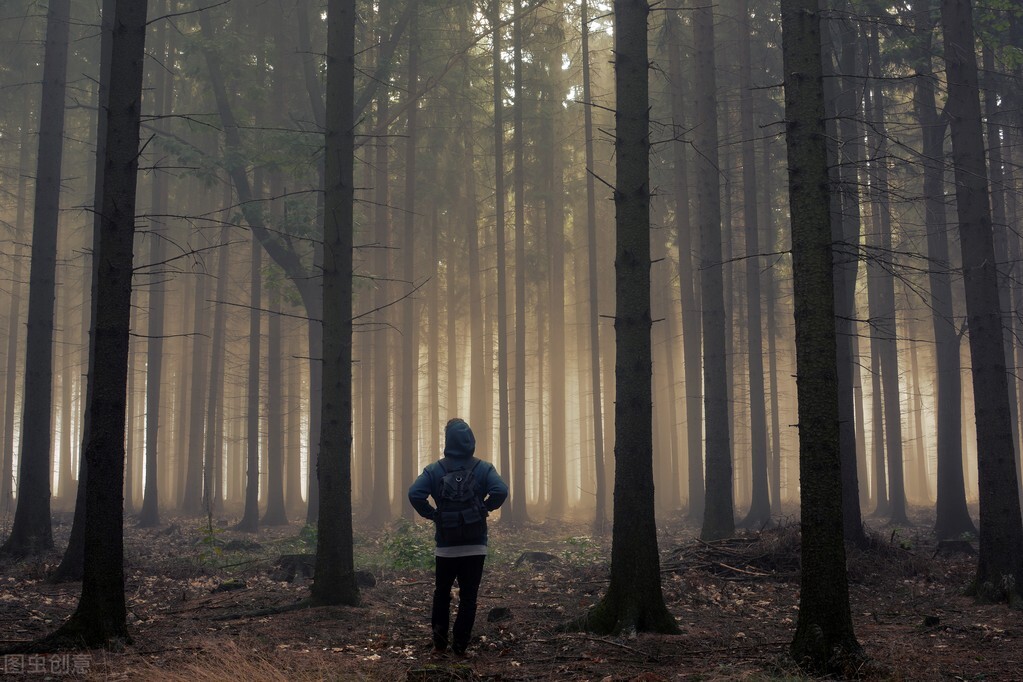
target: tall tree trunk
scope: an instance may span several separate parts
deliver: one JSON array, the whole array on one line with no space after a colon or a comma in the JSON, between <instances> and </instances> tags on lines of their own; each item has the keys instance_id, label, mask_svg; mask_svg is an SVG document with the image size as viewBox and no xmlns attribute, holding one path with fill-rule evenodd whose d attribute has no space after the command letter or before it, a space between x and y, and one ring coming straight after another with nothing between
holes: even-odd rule
<instances>
[{"instance_id":1,"label":"tall tree trunk","mask_svg":"<svg viewBox=\"0 0 1023 682\"><path fill-rule=\"evenodd\" d=\"M929 480L924 443L923 408L921 382L917 347L919 343L911 342L910 349L914 423L914 433L917 477L918 481L917 485L921 502L929 504L931 500L929 485Z\"/></svg>"},{"instance_id":2,"label":"tall tree trunk","mask_svg":"<svg viewBox=\"0 0 1023 682\"><path fill-rule=\"evenodd\" d=\"M884 415L882 396L882 389L880 368L879 350L872 333L870 342L871 358L872 428L872 457L874 469L873 484L873 497L875 504L873 515L879 517L888 515L890 509L885 458Z\"/></svg>"},{"instance_id":3,"label":"tall tree trunk","mask_svg":"<svg viewBox=\"0 0 1023 682\"><path fill-rule=\"evenodd\" d=\"M419 460L418 435L419 345L418 305L415 296L410 296L402 302L401 440L398 452L401 459L400 477L403 482L412 482L417 475ZM418 105L413 101L408 107L406 133L405 174L405 207L402 253L403 276L407 287L415 286L416 213L415 195L417 183L416 171L417 113ZM414 10L409 29L409 45L407 97L417 97L419 48L418 13ZM415 510L404 501L401 505L402 516L411 519Z\"/></svg>"},{"instance_id":4,"label":"tall tree trunk","mask_svg":"<svg viewBox=\"0 0 1023 682\"><path fill-rule=\"evenodd\" d=\"M688 516L691 521L702 521L705 503L704 492L702 382L702 364L701 349L702 325L696 300L699 296L699 268L693 266L700 236L692 227L690 221L688 166L686 156L686 144L682 137L686 129L684 76L682 66L682 46L681 25L676 12L669 12L666 19L669 32L669 75L672 85L672 117L675 139L673 145L673 181L675 205L683 343L683 365L685 369L685 409L686 415L688 478Z\"/></svg>"},{"instance_id":5,"label":"tall tree trunk","mask_svg":"<svg viewBox=\"0 0 1023 682\"><path fill-rule=\"evenodd\" d=\"M351 390L352 294L352 255L354 224L354 78L356 9L354 0L328 0L327 107L323 281L323 329L324 333L322 423L320 449L322 456L318 470L320 504L315 578L311 590L311 601L316 604L357 604L359 595L355 580L351 498L352 394Z\"/></svg>"},{"instance_id":6,"label":"tall tree trunk","mask_svg":"<svg viewBox=\"0 0 1023 682\"><path fill-rule=\"evenodd\" d=\"M136 510L135 504L136 460L135 454L136 448L137 420L138 414L137 403L136 377L138 353L137 344L129 340L127 379L125 453L123 508L125 514L134 514ZM137 293L133 291L133 298L131 307L133 311L138 310ZM137 319L134 311L131 316L131 320Z\"/></svg>"},{"instance_id":7,"label":"tall tree trunk","mask_svg":"<svg viewBox=\"0 0 1023 682\"><path fill-rule=\"evenodd\" d=\"M94 256L94 300L103 304L93 306L95 332L90 346L90 364L96 371L90 378L89 402L85 410L92 417L85 452L89 477L85 491L86 501L84 569L80 602L69 620L50 638L92 648L102 647L114 639L128 640L123 567L123 513L120 496L123 480L126 398L135 207L147 4L126 0L116 0L109 68L100 68L109 78L109 104L106 121L105 147L99 150L105 160L98 250Z\"/></svg>"},{"instance_id":8,"label":"tall tree trunk","mask_svg":"<svg viewBox=\"0 0 1023 682\"><path fill-rule=\"evenodd\" d=\"M388 323L392 311L387 307L391 301L392 288L388 283L391 276L393 260L389 252L392 239L391 215L389 205L389 143L386 135L375 140L375 153L373 186L375 210L373 219L375 239L380 247L377 251L376 261L377 277L375 296L376 319L380 322L374 328L373 370L374 374L374 436L373 440L374 474L374 486L372 504L368 519L372 525L380 526L388 522L392 516L389 489L392 472L391 451L391 355L390 351L391 339ZM389 116L389 88L384 88L376 98L376 128L386 127ZM382 45L386 39L390 12L390 2L381 2L378 11L378 39Z\"/></svg>"},{"instance_id":9,"label":"tall tree trunk","mask_svg":"<svg viewBox=\"0 0 1023 682\"><path fill-rule=\"evenodd\" d=\"M207 398L205 403L206 411L203 453L204 457L203 482L203 509L206 514L218 513L222 497L222 488L219 474L220 450L223 440L219 438L223 423L223 405L224 369L226 349L226 308L225 304L230 263L229 238L229 228L225 225L221 230L218 250L217 285L215 290L212 335L210 341L212 347ZM225 206L230 205L229 197L225 196Z\"/></svg>"},{"instance_id":10,"label":"tall tree trunk","mask_svg":"<svg viewBox=\"0 0 1023 682\"><path fill-rule=\"evenodd\" d=\"M996 264L992 233L987 176L984 159L972 9L970 0L942 0L941 10L949 94L947 106L951 129L968 324L976 426L980 501L979 558L974 591L983 599L1017 599L1023 596L1023 531L1011 425Z\"/></svg>"},{"instance_id":11,"label":"tall tree trunk","mask_svg":"<svg viewBox=\"0 0 1023 682\"><path fill-rule=\"evenodd\" d=\"M139 518L139 526L150 527L159 525L159 472L160 468L159 439L161 400L164 384L162 379L166 276L162 273L162 264L166 259L165 216L167 212L167 175L157 170L152 176L151 187L149 249L150 267L156 268L148 284L149 303L148 307L147 354L145 457L146 463L143 503ZM170 110L170 99L173 95L173 80L168 76L173 48L167 41L166 21L160 21L156 28L155 41L158 61L162 66L153 70L152 84L154 95L153 115L158 123ZM167 0L160 0L156 8L158 16L164 16L168 10Z\"/></svg>"},{"instance_id":12,"label":"tall tree trunk","mask_svg":"<svg viewBox=\"0 0 1023 682\"><path fill-rule=\"evenodd\" d=\"M494 130L495 206L495 227L497 258L497 323L498 425L498 434L500 457L500 469L507 478L511 473L511 461L509 423L508 351L507 346L507 279L505 217L505 190L503 100L505 95L502 76L501 17L501 0L491 0L490 23L494 27L492 43Z\"/></svg>"},{"instance_id":13,"label":"tall tree trunk","mask_svg":"<svg viewBox=\"0 0 1023 682\"><path fill-rule=\"evenodd\" d=\"M786 136L788 155L796 334L801 510L801 582L799 612L791 653L796 661L818 671L842 670L849 657L858 656L860 649L853 630L849 600L843 536L842 467L840 450L833 234L830 211L819 8L817 0L781 0L782 16Z\"/></svg>"},{"instance_id":14,"label":"tall tree trunk","mask_svg":"<svg viewBox=\"0 0 1023 682\"><path fill-rule=\"evenodd\" d=\"M3 467L0 473L0 514L7 515L13 502L14 482L13 476L16 388L18 373L18 347L22 332L21 321L22 277L23 277L21 240L24 236L28 198L27 181L30 171L28 167L30 157L32 110L27 94L24 103L19 156L18 202L17 204L12 254L13 258L12 278L6 349L6 370L2 454Z\"/></svg>"},{"instance_id":15,"label":"tall tree trunk","mask_svg":"<svg viewBox=\"0 0 1023 682\"><path fill-rule=\"evenodd\" d=\"M285 448L284 413L284 404L282 386L282 359L281 303L279 291L272 290L269 295L271 312L268 317L267 400L267 446L266 510L261 521L263 525L284 525L288 523L285 501L284 480L285 453L291 450ZM276 197L278 192L271 192ZM297 449L293 455L297 456Z\"/></svg>"},{"instance_id":16,"label":"tall tree trunk","mask_svg":"<svg viewBox=\"0 0 1023 682\"><path fill-rule=\"evenodd\" d=\"M299 513L303 508L302 489L302 457L301 436L303 419L302 381L297 370L301 361L294 360L299 354L298 350L300 345L293 331L288 336L289 357L293 358L283 376L287 377L287 397L286 422L287 446L285 451L286 483L285 501L287 512L294 514ZM315 469L310 469L309 476L315 476ZM362 490L369 490L368 486Z\"/></svg>"},{"instance_id":17,"label":"tall tree trunk","mask_svg":"<svg viewBox=\"0 0 1023 682\"><path fill-rule=\"evenodd\" d=\"M838 247L834 249L836 326L838 336L837 357L840 447L842 467L842 490L844 529L846 541L861 547L867 544L859 503L859 485L857 468L854 411L854 373L858 370L855 349L856 285L861 227L861 216L858 171L863 156L860 130L857 122L860 117L860 87L856 78L857 32L853 22L845 21L839 25L840 50L838 56L842 79L830 78L825 80L826 106L834 110L828 130L837 143L830 153L834 161L828 176L838 189L831 194L833 240ZM833 71L831 56L824 58L825 73L830 75ZM838 139L845 154L839 154ZM847 2L840 6L847 9Z\"/></svg>"},{"instance_id":18,"label":"tall tree trunk","mask_svg":"<svg viewBox=\"0 0 1023 682\"><path fill-rule=\"evenodd\" d=\"M513 179L515 203L515 322L513 395L514 401L512 416L514 450L511 473L508 518L509 524L521 526L527 522L526 497L526 375L526 284L525 165L525 146L523 118L526 105L523 84L522 33L521 0L514 0L513 11L516 18L513 24L514 103L513 116Z\"/></svg>"},{"instance_id":19,"label":"tall tree trunk","mask_svg":"<svg viewBox=\"0 0 1023 682\"><path fill-rule=\"evenodd\" d=\"M550 504L546 515L552 518L564 518L567 493L566 417L565 288L564 238L565 222L562 131L562 89L560 50L551 51L551 62L548 66L553 83L547 94L544 136L551 141L550 149L544 153L545 175L551 180L544 209L549 259L548 293L550 298L549 327L549 338L546 346L549 350L550 439L544 451L550 453ZM562 2L558 2L550 21L559 21L563 8ZM554 34L561 36L558 29Z\"/></svg>"},{"instance_id":20,"label":"tall tree trunk","mask_svg":"<svg viewBox=\"0 0 1023 682\"><path fill-rule=\"evenodd\" d=\"M251 240L250 259L250 297L248 346L248 358L245 415L245 431L246 453L244 509L242 518L236 526L236 530L247 532L257 532L259 524L260 436L260 391L262 304L262 248L254 234Z\"/></svg>"},{"instance_id":21,"label":"tall tree trunk","mask_svg":"<svg viewBox=\"0 0 1023 682\"><path fill-rule=\"evenodd\" d=\"M996 73L994 50L987 42L982 49L984 75L983 90L983 102L986 121L988 164L990 177L992 222L994 245L997 260L1000 302L1003 318L1006 322L1003 326L1003 343L1009 376L1016 377L1013 329L1011 324L1013 307L1013 280L1010 271L1014 264L1010 261L1009 234L1006 212L1006 195L1003 166L1003 130L999 102L1004 96L999 90L1000 74ZM1019 412L1015 387L1009 390L1008 396L1014 447L1019 447Z\"/></svg>"},{"instance_id":22,"label":"tall tree trunk","mask_svg":"<svg viewBox=\"0 0 1023 682\"><path fill-rule=\"evenodd\" d=\"M598 241L594 177L595 171L594 162L589 35L588 0L581 1L583 99L586 178L586 215L588 291L588 322L590 353L591 403L594 444L595 495L596 507L593 527L598 534L604 531L607 520L607 512L605 503L607 487L604 446L599 326L599 300L597 247Z\"/></svg>"},{"instance_id":23,"label":"tall tree trunk","mask_svg":"<svg viewBox=\"0 0 1023 682\"><path fill-rule=\"evenodd\" d=\"M701 239L700 260L702 272L701 280L704 375L704 400L706 427L706 494L701 539L708 540L730 537L734 532L733 486L729 417L729 404L726 353L724 294L720 197L714 27L714 19L710 6L701 6L693 9L693 23L695 58L694 96L696 100L696 119L698 123L694 136L694 144L698 153L697 175L698 213Z\"/></svg>"},{"instance_id":24,"label":"tall tree trunk","mask_svg":"<svg viewBox=\"0 0 1023 682\"><path fill-rule=\"evenodd\" d=\"M746 261L746 281L750 418L750 446L752 470L752 495L750 509L742 525L752 528L762 527L769 522L771 515L771 504L768 486L768 453L766 408L765 403L761 309L759 222L755 144L754 111L753 113L749 13L747 0L739 0L736 15L739 21L740 105L742 152Z\"/></svg>"},{"instance_id":25,"label":"tall tree trunk","mask_svg":"<svg viewBox=\"0 0 1023 682\"><path fill-rule=\"evenodd\" d=\"M187 334L191 329L189 323L192 312L190 302L194 300L195 277L184 277L178 293L180 304L178 355L176 382L176 418L174 444L174 467L175 493L173 498L176 502L179 510L185 493L185 481L191 458L188 441L190 432L189 425L192 410L190 400L194 379L190 369L195 359L190 351L193 346L193 339Z\"/></svg>"},{"instance_id":26,"label":"tall tree trunk","mask_svg":"<svg viewBox=\"0 0 1023 682\"><path fill-rule=\"evenodd\" d=\"M650 245L649 133L647 19L649 8L646 0L617 0L614 5L614 37L616 105L615 148L616 173L614 198L616 209L616 396L615 497L610 582L604 598L573 625L604 634L634 631L679 632L674 619L665 606L661 590L654 507L651 386Z\"/></svg>"},{"instance_id":27,"label":"tall tree trunk","mask_svg":"<svg viewBox=\"0 0 1023 682\"><path fill-rule=\"evenodd\" d=\"M770 452L771 514L777 516L781 515L782 491L782 479L778 374L777 347L778 329L776 319L777 300L776 263L766 269L764 292L766 315L768 371L769 381L768 392L771 397L771 441ZM763 217L761 223L764 237L763 248L768 255L774 253L776 248L776 238L773 215L774 184L772 180L771 145L765 135L762 139L762 155L763 169L761 175Z\"/></svg>"},{"instance_id":28,"label":"tall tree trunk","mask_svg":"<svg viewBox=\"0 0 1023 682\"><path fill-rule=\"evenodd\" d=\"M100 27L100 74L95 91L95 100L97 105L96 154L93 175L93 218L91 268L87 279L90 295L87 320L83 309L83 326L89 330L89 340L86 346L86 358L87 370L82 421L82 442L80 450L78 485L73 522L68 543L61 561L50 578L54 582L80 580L84 572L87 483L88 471L87 445L90 441L92 415L87 406L92 403L96 371L96 355L94 351L96 312L100 272L96 259L99 252L102 230L104 186L111 76L114 23L116 0L103 0ZM111 490L118 491L111 482Z\"/></svg>"},{"instance_id":29,"label":"tall tree trunk","mask_svg":"<svg viewBox=\"0 0 1023 682\"><path fill-rule=\"evenodd\" d=\"M901 525L909 524L906 507L902 434L902 414L901 410L894 279L888 272L895 266L895 252L892 247L892 230L887 163L888 146L884 118L885 111L881 81L879 42L876 25L869 36L870 69L873 85L870 100L873 123L870 127L874 145L873 181L875 221L878 237L876 258L892 260L871 283L879 288L877 315L871 312L872 324L876 331L879 343L880 369L884 395L885 428L889 483L889 523Z\"/></svg>"},{"instance_id":30,"label":"tall tree trunk","mask_svg":"<svg viewBox=\"0 0 1023 682\"><path fill-rule=\"evenodd\" d=\"M207 384L210 380L208 369L209 357L209 333L207 305L208 273L199 273L196 279L193 303L193 319L191 327L194 334L191 353L191 368L190 407L185 484L181 507L183 513L190 516L197 516L202 513L203 499L203 440L205 428L205 409L207 394Z\"/></svg>"},{"instance_id":31,"label":"tall tree trunk","mask_svg":"<svg viewBox=\"0 0 1023 682\"><path fill-rule=\"evenodd\" d=\"M64 128L64 112L70 19L70 0L51 0L48 10L44 61L32 237L23 396L19 454L17 506L10 536L0 549L0 554L11 556L33 555L53 547L50 511L53 334L56 260Z\"/></svg>"},{"instance_id":32,"label":"tall tree trunk","mask_svg":"<svg viewBox=\"0 0 1023 682\"><path fill-rule=\"evenodd\" d=\"M59 465L57 496L61 501L61 507L68 501L73 500L72 493L74 486L72 471L72 437L73 407L72 390L76 368L72 361L73 349L76 344L72 337L77 335L77 330L73 329L72 310L72 287L66 284L62 287L61 298L62 319L61 328L62 351L61 356L61 409L59 455L58 459ZM71 281L70 268L65 267L63 276L66 283Z\"/></svg>"}]
</instances>

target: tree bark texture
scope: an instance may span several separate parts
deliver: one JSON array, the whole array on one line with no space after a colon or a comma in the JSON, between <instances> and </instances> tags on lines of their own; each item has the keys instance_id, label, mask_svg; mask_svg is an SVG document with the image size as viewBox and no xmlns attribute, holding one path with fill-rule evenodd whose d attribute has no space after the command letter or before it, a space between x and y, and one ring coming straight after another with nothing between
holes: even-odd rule
<instances>
[{"instance_id":1,"label":"tree bark texture","mask_svg":"<svg viewBox=\"0 0 1023 682\"><path fill-rule=\"evenodd\" d=\"M970 347L977 440L978 484L980 498L979 557L974 589L982 599L1014 599L1023 596L1023 534L1011 424L1001 314L984 151L971 1L967 0L942 0L941 11L949 95L947 107L951 128L960 239Z\"/></svg>"},{"instance_id":2,"label":"tree bark texture","mask_svg":"<svg viewBox=\"0 0 1023 682\"><path fill-rule=\"evenodd\" d=\"M322 423L318 474L320 503L315 575L311 590L312 601L317 604L357 604L359 595L355 581L351 497L352 398L351 383L352 336L352 257L354 222L354 97L356 8L354 0L330 0L328 4L327 111L323 269L323 329L324 333Z\"/></svg>"},{"instance_id":3,"label":"tree bark texture","mask_svg":"<svg viewBox=\"0 0 1023 682\"><path fill-rule=\"evenodd\" d=\"M801 524L801 581L799 612L791 653L796 661L814 670L842 669L848 658L857 655L860 649L854 635L849 602L843 536L842 473L840 457L836 329L832 240L820 33L820 17L817 0L782 0L783 61L785 77L785 111L793 262L799 432Z\"/></svg>"}]
</instances>

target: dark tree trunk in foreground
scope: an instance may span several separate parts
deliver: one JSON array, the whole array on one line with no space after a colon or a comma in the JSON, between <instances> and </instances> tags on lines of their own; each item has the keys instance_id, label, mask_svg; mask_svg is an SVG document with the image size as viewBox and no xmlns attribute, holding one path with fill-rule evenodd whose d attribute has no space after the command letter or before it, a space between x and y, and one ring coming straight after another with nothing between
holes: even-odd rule
<instances>
[{"instance_id":1,"label":"dark tree trunk in foreground","mask_svg":"<svg viewBox=\"0 0 1023 682\"><path fill-rule=\"evenodd\" d=\"M978 483L980 498L979 557L974 588L979 599L1011 600L1023 597L1023 523L1021 519L1004 350L997 275L985 163L971 2L967 0L942 0L941 13L945 41L944 50L949 85L948 110L951 128L959 225L973 381L978 455Z\"/></svg>"},{"instance_id":2,"label":"dark tree trunk in foreground","mask_svg":"<svg viewBox=\"0 0 1023 682\"><path fill-rule=\"evenodd\" d=\"M98 150L105 158L99 248L93 260L96 269L94 299L104 303L94 306L94 334L89 348L95 369L86 411L92 419L85 450L89 475L86 485L85 554L81 598L74 614L51 638L75 642L91 648L107 645L111 640L128 638L124 589L122 497L131 288L142 81L147 5L133 0L117 0L115 7L111 53L110 79L105 148Z\"/></svg>"},{"instance_id":3,"label":"dark tree trunk in foreground","mask_svg":"<svg viewBox=\"0 0 1023 682\"><path fill-rule=\"evenodd\" d=\"M733 478L731 455L728 379L727 369L721 223L716 84L714 48L714 19L710 5L702 5L693 11L693 25L696 60L693 92L696 99L696 119L699 123L694 134L695 145L699 161L697 165L698 218L701 238L700 260L702 271L701 285L704 362L704 398L706 429L706 466L705 505L701 538L708 541L734 535Z\"/></svg>"},{"instance_id":4,"label":"dark tree trunk in foreground","mask_svg":"<svg viewBox=\"0 0 1023 682\"><path fill-rule=\"evenodd\" d=\"M85 447L90 439L92 414L85 409L82 420L78 484L73 522L67 546L60 563L50 577L53 582L81 580L84 568L87 481L88 461L84 455ZM97 117L96 150L102 150L106 148L111 56L113 37L113 18L116 0L103 0L101 21L100 76L97 86ZM89 339L94 338L95 311L99 272L95 265L95 254L99 252L102 223L102 201L104 184L105 154L97 153L95 158L93 183L94 199L92 246L92 269L83 285L88 282L90 295L87 306L83 300L83 327L89 329ZM86 405L92 402L96 358L90 340L86 353L87 371L83 398Z\"/></svg>"},{"instance_id":5,"label":"dark tree trunk in foreground","mask_svg":"<svg viewBox=\"0 0 1023 682\"><path fill-rule=\"evenodd\" d=\"M947 220L944 192L944 141L946 124L940 116L935 103L936 80L931 65L931 51L933 28L930 1L919 4L914 18L915 54L913 60L916 73L914 97L915 110L922 133L923 195L929 266L928 277L935 349L936 401L936 456L937 472L935 533L939 539L955 538L964 533L976 534L977 530L970 516L966 499L963 467L961 406L962 392L960 340L954 316Z\"/></svg>"},{"instance_id":6,"label":"dark tree trunk in foreground","mask_svg":"<svg viewBox=\"0 0 1023 682\"><path fill-rule=\"evenodd\" d=\"M616 270L616 463L610 584L603 600L571 625L602 634L638 631L677 633L678 627L665 605L661 589L654 509L652 411L652 368L650 294L650 218L647 18L649 7L646 0L617 0L614 5L616 116L615 140Z\"/></svg>"},{"instance_id":7,"label":"dark tree trunk in foreground","mask_svg":"<svg viewBox=\"0 0 1023 682\"><path fill-rule=\"evenodd\" d=\"M352 397L351 386L352 328L352 252L354 225L354 62L356 10L354 0L330 0L328 4L327 109L323 278L323 327L324 350L322 362L323 387L320 456L317 469L319 496L318 527L315 576L311 589L311 600L317 604L357 604L360 595L355 581L351 498Z\"/></svg>"},{"instance_id":8,"label":"dark tree trunk in foreground","mask_svg":"<svg viewBox=\"0 0 1023 682\"><path fill-rule=\"evenodd\" d=\"M57 242L64 125L64 112L70 19L70 0L50 0L48 13L44 62L31 255L21 432L17 503L11 534L0 550L0 554L18 556L36 554L53 546L50 516L52 376L54 310Z\"/></svg>"},{"instance_id":9,"label":"dark tree trunk in foreground","mask_svg":"<svg viewBox=\"0 0 1023 682\"><path fill-rule=\"evenodd\" d=\"M820 19L817 0L782 0L783 58L785 78L785 113L788 156L794 290L800 463L801 539L801 584L798 623L790 653L797 662L817 671L844 672L847 664L861 652L853 631L849 600L843 536L842 483L840 455L832 240L820 38Z\"/></svg>"}]
</instances>

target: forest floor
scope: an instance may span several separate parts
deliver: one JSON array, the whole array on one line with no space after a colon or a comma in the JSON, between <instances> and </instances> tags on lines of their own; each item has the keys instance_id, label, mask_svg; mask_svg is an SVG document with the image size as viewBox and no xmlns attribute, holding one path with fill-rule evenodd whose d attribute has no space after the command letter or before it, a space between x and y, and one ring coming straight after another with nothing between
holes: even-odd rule
<instances>
[{"instance_id":1,"label":"forest floor","mask_svg":"<svg viewBox=\"0 0 1023 682\"><path fill-rule=\"evenodd\" d=\"M126 573L131 643L109 651L0 656L0 678L203 681L222 680L760 680L809 680L786 654L798 612L798 528L792 524L713 543L699 542L696 529L681 523L661 528L659 540L664 596L682 634L609 637L557 632L556 626L580 614L597 601L608 583L610 538L592 537L584 524L545 523L514 531L494 523L473 641L467 659L433 656L428 623L432 581L432 545L428 525L399 522L382 531L356 531L357 567L376 583L361 589L361 606L277 611L308 597L310 580L302 558L280 567L280 556L313 553L315 537L298 525L264 529L255 535L230 531L230 520L169 519L161 528L141 529L126 523ZM895 528L874 522L874 547L849 554L851 601L857 636L868 657L859 677L876 680L1023 680L1023 613L1002 605L978 605L963 593L972 576L976 558L964 552L937 548L923 511L916 526ZM55 552L35 560L0 564L0 647L31 640L51 631L74 610L80 590L79 583L49 584L44 578L61 557ZM58 514L55 531L58 547L66 538L71 517Z\"/></svg>"}]
</instances>

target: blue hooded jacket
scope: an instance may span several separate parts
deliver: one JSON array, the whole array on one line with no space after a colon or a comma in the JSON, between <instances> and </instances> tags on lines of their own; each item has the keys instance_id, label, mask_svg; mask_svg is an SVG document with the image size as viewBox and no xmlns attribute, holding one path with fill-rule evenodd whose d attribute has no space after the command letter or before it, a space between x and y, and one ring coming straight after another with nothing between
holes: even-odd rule
<instances>
[{"instance_id":1,"label":"blue hooded jacket","mask_svg":"<svg viewBox=\"0 0 1023 682\"><path fill-rule=\"evenodd\" d=\"M475 462L473 458L475 450L475 437L469 425L461 419L451 420L445 430L444 463L434 462L427 466L408 490L408 498L414 509L424 518L433 520L437 512L436 507L427 498L432 497L435 503L439 500L441 480L446 473L460 468L469 470ZM508 488L492 464L480 460L474 471L474 477L479 486L478 493L485 509L489 512L498 509L508 497ZM440 538L439 531L434 536L438 547L448 546ZM487 545L487 538L485 533L481 543L472 543Z\"/></svg>"}]
</instances>

